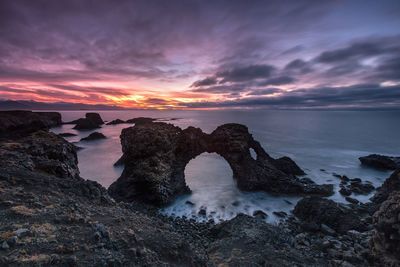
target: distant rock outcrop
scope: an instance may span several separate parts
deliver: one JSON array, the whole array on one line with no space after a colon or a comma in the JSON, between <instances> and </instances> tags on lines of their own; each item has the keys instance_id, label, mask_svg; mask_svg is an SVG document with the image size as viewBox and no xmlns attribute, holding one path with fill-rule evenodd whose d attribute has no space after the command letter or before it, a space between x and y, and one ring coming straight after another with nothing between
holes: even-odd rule
<instances>
[{"instance_id":1,"label":"distant rock outcrop","mask_svg":"<svg viewBox=\"0 0 400 267\"><path fill-rule=\"evenodd\" d=\"M136 118L130 119L125 122L129 123L132 123L137 125L140 124L149 123L157 120L153 118L143 117L138 117Z\"/></svg>"},{"instance_id":2,"label":"distant rock outcrop","mask_svg":"<svg viewBox=\"0 0 400 267\"><path fill-rule=\"evenodd\" d=\"M88 136L81 139L81 141L90 141L102 139L106 139L106 136L102 133L98 132L94 132L92 133Z\"/></svg>"},{"instance_id":3,"label":"distant rock outcrop","mask_svg":"<svg viewBox=\"0 0 400 267\"><path fill-rule=\"evenodd\" d=\"M48 129L52 127L58 126L62 124L61 114L57 112L43 112L21 111L0 111L0 137L17 137L23 134L25 134L40 130Z\"/></svg>"},{"instance_id":4,"label":"distant rock outcrop","mask_svg":"<svg viewBox=\"0 0 400 267\"><path fill-rule=\"evenodd\" d=\"M86 113L85 118L81 118L68 123L69 124L76 124L73 129L82 130L89 130L99 128L104 123L101 117L98 113Z\"/></svg>"},{"instance_id":5,"label":"distant rock outcrop","mask_svg":"<svg viewBox=\"0 0 400 267\"><path fill-rule=\"evenodd\" d=\"M372 154L364 157L360 157L359 159L362 164L370 167L379 168L377 169L394 170L400 167L400 157L393 157L375 154Z\"/></svg>"},{"instance_id":6,"label":"distant rock outcrop","mask_svg":"<svg viewBox=\"0 0 400 267\"><path fill-rule=\"evenodd\" d=\"M125 168L120 178L110 186L109 192L115 199L127 201L138 200L157 205L161 205L171 202L177 195L190 192L185 182L184 169L189 161L204 152L214 152L222 156L229 164L232 169L234 178L239 188L248 191L265 191L275 193L305 195L329 195L333 193L333 185L318 185L310 181L304 182L294 175L305 173L290 159L276 160L269 156L257 141L253 139L246 126L238 124L227 124L220 126L210 134L203 133L201 129L192 127L183 130L171 124L158 122L138 124L123 130L121 136L121 140L124 157ZM251 148L257 153L257 159L253 159L250 153Z\"/></svg>"},{"instance_id":7,"label":"distant rock outcrop","mask_svg":"<svg viewBox=\"0 0 400 267\"><path fill-rule=\"evenodd\" d=\"M128 123L120 119L114 119L116 120L112 120L112 121L107 123L106 125L114 125Z\"/></svg>"}]
</instances>

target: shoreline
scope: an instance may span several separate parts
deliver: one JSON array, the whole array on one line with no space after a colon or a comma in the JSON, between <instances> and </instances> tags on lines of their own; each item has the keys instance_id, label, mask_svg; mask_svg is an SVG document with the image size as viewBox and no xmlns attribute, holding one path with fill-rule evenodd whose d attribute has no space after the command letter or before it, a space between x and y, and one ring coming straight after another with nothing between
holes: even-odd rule
<instances>
[{"instance_id":1,"label":"shoreline","mask_svg":"<svg viewBox=\"0 0 400 267\"><path fill-rule=\"evenodd\" d=\"M49 131L46 124L34 124L32 131L0 139L0 213L1 217L0 226L0 263L11 266L51 265L74 266L110 265L117 266L167 265L216 266L220 264L290 266L297 264L301 266L360 266L381 263L387 264L391 259L376 247L380 231L373 227L383 223L378 215L386 212L384 203L391 200L398 192L392 181L397 182L395 173L379 193L380 199L377 203L342 205L319 197L305 198L295 207L295 216L291 214L286 221L276 226L268 224L259 218L240 215L233 219L219 224L202 223L163 216L154 207L135 201L131 203L117 202L107 194L107 190L98 183L80 178L75 146ZM26 121L25 116L20 118L23 126ZM381 237L378 242L387 242Z\"/></svg>"}]
</instances>

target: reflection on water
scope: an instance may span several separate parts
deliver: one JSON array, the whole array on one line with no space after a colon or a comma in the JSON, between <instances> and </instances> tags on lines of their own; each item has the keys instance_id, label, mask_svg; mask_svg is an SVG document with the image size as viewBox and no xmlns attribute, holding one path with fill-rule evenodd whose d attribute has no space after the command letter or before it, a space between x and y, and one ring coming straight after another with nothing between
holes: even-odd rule
<instances>
[{"instance_id":1,"label":"reflection on water","mask_svg":"<svg viewBox=\"0 0 400 267\"><path fill-rule=\"evenodd\" d=\"M288 156L293 158L306 172L308 176L318 183L334 183L338 191L339 180L331 175L332 173L345 174L351 178L360 178L365 181L370 181L378 187L390 174L359 166L358 157L373 153L396 155L400 146L400 139L396 136L400 130L400 126L397 121L400 116L400 111L375 112L357 111L265 111L255 110L241 111L237 110L229 111L99 111L104 120L110 121L117 118L126 119L142 116L158 118L180 118L169 122L184 128L191 125L200 128L209 133L221 124L233 122L246 124L253 135L273 157ZM289 211L298 198L277 197L262 193L246 193L238 191L234 184L231 171L227 163L216 154L203 154L189 163L186 169L187 182L193 193L189 196L183 196L170 206L163 210L168 214L190 217L194 214L200 221L212 215L216 220L230 218L239 212L251 214L256 210L266 211L273 222L272 211L277 210ZM122 155L119 134L123 128L131 126L127 124L104 126L97 130L106 135L108 139L89 142L80 142L79 140L94 131L76 131L72 129L73 125L66 125L52 130L57 133L69 132L79 135L67 138L68 141L75 142L83 149L78 152L79 164L82 177L97 181L107 187L120 175L122 168L113 168L113 163ZM62 111L63 120L68 121L83 117L86 111ZM202 206L207 207L206 216L196 216ZM337 201L345 201L337 192L332 198ZM352 196L362 201L367 201L370 196ZM186 204L189 199L194 205Z\"/></svg>"}]
</instances>

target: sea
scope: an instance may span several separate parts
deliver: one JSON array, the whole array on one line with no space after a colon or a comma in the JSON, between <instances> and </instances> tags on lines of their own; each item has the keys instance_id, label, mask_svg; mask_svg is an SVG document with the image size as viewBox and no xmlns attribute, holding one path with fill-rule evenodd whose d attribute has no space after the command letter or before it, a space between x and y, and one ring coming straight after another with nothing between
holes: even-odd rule
<instances>
[{"instance_id":1,"label":"sea","mask_svg":"<svg viewBox=\"0 0 400 267\"><path fill-rule=\"evenodd\" d=\"M378 188L391 173L386 171L381 171L360 165L358 157L376 153L392 156L400 156L400 111L357 111L245 110L150 110L104 111L89 111L98 112L105 121L117 119L125 120L137 117L150 117L164 120L182 128L190 126L198 127L209 134L218 126L227 123L240 123L246 125L254 137L272 157L290 156L306 172L305 176L320 184L324 183L335 184L335 194L329 198L339 202L347 203L345 199L338 193L340 180L334 174L346 175L350 178L360 178L364 181L368 181ZM185 170L185 180L191 190L191 194L181 196L168 206L160 208L160 212L168 216L179 217L201 221L212 220L216 223L233 218L240 213L251 215L256 211L261 210L267 214L267 222L275 224L281 219L278 212L290 213L301 198L293 196L275 195L263 192L243 192L237 188L229 165L222 157L214 153L204 153L189 162ZM56 133L74 133L78 136L65 138L83 149L78 150L79 165L81 177L98 182L106 188L122 174L123 166L116 167L112 166L121 156L120 134L122 129L134 126L129 124L104 125L99 129L88 131L75 131L72 125L66 124L51 130ZM84 117L86 110L82 111L60 111L64 122ZM94 131L102 132L107 138L102 140L90 141L79 141ZM368 202L373 193L366 195L351 195L362 202ZM199 214L200 209L206 209L206 214Z\"/></svg>"}]
</instances>

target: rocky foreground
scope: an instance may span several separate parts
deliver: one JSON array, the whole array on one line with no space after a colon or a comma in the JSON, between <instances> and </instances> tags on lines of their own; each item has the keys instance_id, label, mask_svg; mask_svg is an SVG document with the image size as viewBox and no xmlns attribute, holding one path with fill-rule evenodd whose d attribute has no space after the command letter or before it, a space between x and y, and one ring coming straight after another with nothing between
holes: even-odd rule
<instances>
[{"instance_id":1,"label":"rocky foreground","mask_svg":"<svg viewBox=\"0 0 400 267\"><path fill-rule=\"evenodd\" d=\"M99 183L80 179L77 163L76 147L59 136L47 131L48 114L12 114L13 119L2 120L4 113L0 113L0 266L369 266L399 266L400 192L400 170L395 171L379 190L370 204L356 204L344 205L319 197L306 197L297 204L291 217L285 222L277 226L268 224L262 219L241 215L231 220L217 225L163 217L154 207L134 198L128 203L115 201ZM33 117L29 124L36 126L26 130L24 117L28 115Z\"/></svg>"}]
</instances>

